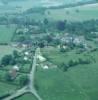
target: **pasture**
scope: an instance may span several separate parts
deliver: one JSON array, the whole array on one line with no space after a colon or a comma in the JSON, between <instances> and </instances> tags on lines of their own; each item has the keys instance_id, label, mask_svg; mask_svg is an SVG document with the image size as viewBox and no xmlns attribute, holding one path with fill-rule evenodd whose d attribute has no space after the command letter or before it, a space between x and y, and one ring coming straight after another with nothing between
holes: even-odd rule
<instances>
[{"instance_id":1,"label":"pasture","mask_svg":"<svg viewBox=\"0 0 98 100\"><path fill-rule=\"evenodd\" d=\"M10 43L13 36L15 30L15 26L13 25L12 25L8 27L4 25L0 25L0 43Z\"/></svg>"},{"instance_id":2,"label":"pasture","mask_svg":"<svg viewBox=\"0 0 98 100\"><path fill-rule=\"evenodd\" d=\"M98 95L97 97L98 91L98 84L97 86L98 80L98 65L97 67L98 63L98 62L94 63L86 65L81 65L81 64L75 67L69 68L68 71L64 72L57 68L56 69L52 69L44 70L39 67L36 74L36 82L38 89L39 94L41 95L44 100L66 100L64 99L69 100L98 100ZM62 63L62 61L64 57L63 55L59 56L59 54L57 55L56 56L50 51L50 56L55 56L52 60L51 58L52 61L58 57L58 58ZM93 57L94 55L95 59L98 59L98 51L97 51L93 53L92 54ZM66 59L66 56L64 60L66 61L68 57ZM46 53L48 52L43 52ZM76 60L75 56L74 57Z\"/></svg>"},{"instance_id":3,"label":"pasture","mask_svg":"<svg viewBox=\"0 0 98 100\"><path fill-rule=\"evenodd\" d=\"M33 100L37 100L33 95L28 93L29 94L26 94L16 99L17 100L30 100L28 99Z\"/></svg>"},{"instance_id":4,"label":"pasture","mask_svg":"<svg viewBox=\"0 0 98 100\"><path fill-rule=\"evenodd\" d=\"M4 55L11 54L13 54L11 53L15 50L21 51L23 49L18 50L20 49L13 47L4 45L0 45L0 60Z\"/></svg>"},{"instance_id":5,"label":"pasture","mask_svg":"<svg viewBox=\"0 0 98 100\"><path fill-rule=\"evenodd\" d=\"M81 6L66 8L52 9L50 9L46 10L45 14L47 18L51 20L51 19L56 20L64 20L73 21L71 22L76 21L82 21L94 19L98 19L98 4L90 4L88 5Z\"/></svg>"},{"instance_id":6,"label":"pasture","mask_svg":"<svg viewBox=\"0 0 98 100\"><path fill-rule=\"evenodd\" d=\"M8 84L3 82L0 82L0 96L2 96L8 93L12 92L17 89L17 86Z\"/></svg>"}]
</instances>

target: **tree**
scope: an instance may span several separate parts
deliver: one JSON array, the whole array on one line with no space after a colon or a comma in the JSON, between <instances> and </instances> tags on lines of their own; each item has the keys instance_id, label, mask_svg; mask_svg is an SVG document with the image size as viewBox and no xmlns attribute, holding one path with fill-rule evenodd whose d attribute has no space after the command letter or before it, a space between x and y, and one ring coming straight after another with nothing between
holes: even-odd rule
<instances>
[{"instance_id":1,"label":"tree","mask_svg":"<svg viewBox=\"0 0 98 100\"><path fill-rule=\"evenodd\" d=\"M72 67L78 65L78 62L76 61L70 60L68 63L69 67Z\"/></svg>"},{"instance_id":2,"label":"tree","mask_svg":"<svg viewBox=\"0 0 98 100\"><path fill-rule=\"evenodd\" d=\"M58 21L57 24L57 29L60 31L64 31L66 23L65 21Z\"/></svg>"},{"instance_id":3,"label":"tree","mask_svg":"<svg viewBox=\"0 0 98 100\"><path fill-rule=\"evenodd\" d=\"M67 64L63 63L60 65L60 67L64 72L68 70L69 66Z\"/></svg>"},{"instance_id":4,"label":"tree","mask_svg":"<svg viewBox=\"0 0 98 100\"><path fill-rule=\"evenodd\" d=\"M13 80L9 72L7 72L5 76L5 79L10 82L10 81L14 81Z\"/></svg>"},{"instance_id":5,"label":"tree","mask_svg":"<svg viewBox=\"0 0 98 100\"><path fill-rule=\"evenodd\" d=\"M19 54L17 50L14 50L13 53L14 58L18 58L19 56Z\"/></svg>"},{"instance_id":6,"label":"tree","mask_svg":"<svg viewBox=\"0 0 98 100\"><path fill-rule=\"evenodd\" d=\"M13 59L12 55L5 55L1 60L1 64L5 66L10 64L11 60L13 60Z\"/></svg>"},{"instance_id":7,"label":"tree","mask_svg":"<svg viewBox=\"0 0 98 100\"><path fill-rule=\"evenodd\" d=\"M20 36L18 39L19 42L24 42L26 39L26 37L24 36Z\"/></svg>"},{"instance_id":8,"label":"tree","mask_svg":"<svg viewBox=\"0 0 98 100\"><path fill-rule=\"evenodd\" d=\"M60 48L60 52L62 52L62 53L66 51L65 48L61 47Z\"/></svg>"},{"instance_id":9,"label":"tree","mask_svg":"<svg viewBox=\"0 0 98 100\"><path fill-rule=\"evenodd\" d=\"M48 19L46 17L43 22L44 22L45 25L49 24L48 23Z\"/></svg>"},{"instance_id":10,"label":"tree","mask_svg":"<svg viewBox=\"0 0 98 100\"><path fill-rule=\"evenodd\" d=\"M79 9L74 10L77 12L75 13L79 13Z\"/></svg>"},{"instance_id":11,"label":"tree","mask_svg":"<svg viewBox=\"0 0 98 100\"><path fill-rule=\"evenodd\" d=\"M22 75L20 78L19 82L21 86L22 86L26 85L29 81L28 76L26 75Z\"/></svg>"}]
</instances>

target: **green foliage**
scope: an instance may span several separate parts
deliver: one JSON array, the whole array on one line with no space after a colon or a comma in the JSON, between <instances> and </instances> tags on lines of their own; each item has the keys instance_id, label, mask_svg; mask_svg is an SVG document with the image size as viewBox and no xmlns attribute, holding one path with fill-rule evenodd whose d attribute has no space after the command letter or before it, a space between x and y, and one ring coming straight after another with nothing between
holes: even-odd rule
<instances>
[{"instance_id":1,"label":"green foliage","mask_svg":"<svg viewBox=\"0 0 98 100\"><path fill-rule=\"evenodd\" d=\"M58 21L60 22L57 22L57 29L60 31L64 31L66 23L62 21Z\"/></svg>"},{"instance_id":2,"label":"green foliage","mask_svg":"<svg viewBox=\"0 0 98 100\"><path fill-rule=\"evenodd\" d=\"M1 63L1 64L5 66L10 64L10 63L13 59L12 55L6 55L2 58Z\"/></svg>"},{"instance_id":3,"label":"green foliage","mask_svg":"<svg viewBox=\"0 0 98 100\"><path fill-rule=\"evenodd\" d=\"M26 85L29 81L28 76L26 75L22 75L20 78L19 82L21 86L22 86Z\"/></svg>"}]
</instances>

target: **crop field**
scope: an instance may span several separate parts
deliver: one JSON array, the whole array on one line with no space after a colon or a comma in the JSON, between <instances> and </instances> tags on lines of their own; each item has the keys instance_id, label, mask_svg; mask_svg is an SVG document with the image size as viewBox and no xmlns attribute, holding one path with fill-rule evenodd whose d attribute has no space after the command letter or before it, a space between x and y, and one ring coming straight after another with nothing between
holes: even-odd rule
<instances>
[{"instance_id":1,"label":"crop field","mask_svg":"<svg viewBox=\"0 0 98 100\"><path fill-rule=\"evenodd\" d=\"M81 65L81 64L75 67L69 68L68 71L64 72L63 72L59 69L58 68L54 69L44 70L39 67L36 74L36 83L38 87L38 91L41 96L45 100L76 100L98 100L98 84L97 86L98 80L98 62L94 63L93 63L86 65ZM56 57L58 56L59 60L62 62L63 55L59 56L57 54L56 56L51 53L50 51L50 56L55 56L54 59L58 58ZM95 59L98 59L98 51L97 51L93 53L92 54L93 57L94 55ZM65 56L65 60L66 62L66 58ZM48 52L43 52L46 53ZM52 58L51 60L53 60Z\"/></svg>"},{"instance_id":2,"label":"crop field","mask_svg":"<svg viewBox=\"0 0 98 100\"><path fill-rule=\"evenodd\" d=\"M89 4L91 5L87 5L75 7L68 8L56 9L50 9L46 11L46 17L49 19L57 20L61 20L76 21L82 21L94 19L98 19L98 4ZM48 13L49 11L49 15Z\"/></svg>"},{"instance_id":3,"label":"crop field","mask_svg":"<svg viewBox=\"0 0 98 100\"><path fill-rule=\"evenodd\" d=\"M13 36L15 30L15 26L13 25L12 25L8 27L4 25L0 25L0 43L9 43L11 40Z\"/></svg>"}]
</instances>

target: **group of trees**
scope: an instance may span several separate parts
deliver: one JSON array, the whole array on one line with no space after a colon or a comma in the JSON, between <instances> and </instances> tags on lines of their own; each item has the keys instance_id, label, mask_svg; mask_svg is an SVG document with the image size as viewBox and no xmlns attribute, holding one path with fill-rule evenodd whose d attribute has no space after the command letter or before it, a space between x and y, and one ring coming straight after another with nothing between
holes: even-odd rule
<instances>
[{"instance_id":1,"label":"group of trees","mask_svg":"<svg viewBox=\"0 0 98 100\"><path fill-rule=\"evenodd\" d=\"M14 52L13 50L13 55L10 54L8 55L3 56L1 60L1 66L14 65L17 63L17 58L19 57L19 53L15 50Z\"/></svg>"},{"instance_id":2,"label":"group of trees","mask_svg":"<svg viewBox=\"0 0 98 100\"><path fill-rule=\"evenodd\" d=\"M63 71L67 71L68 69L68 68L76 66L80 64L82 65L85 64L89 64L93 62L89 59L86 59L80 58L76 61L77 60L72 60L71 58L71 61L70 59L68 63L62 63L60 66L60 67Z\"/></svg>"}]
</instances>

